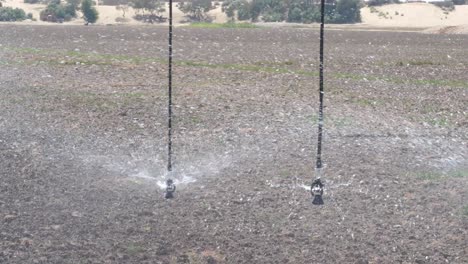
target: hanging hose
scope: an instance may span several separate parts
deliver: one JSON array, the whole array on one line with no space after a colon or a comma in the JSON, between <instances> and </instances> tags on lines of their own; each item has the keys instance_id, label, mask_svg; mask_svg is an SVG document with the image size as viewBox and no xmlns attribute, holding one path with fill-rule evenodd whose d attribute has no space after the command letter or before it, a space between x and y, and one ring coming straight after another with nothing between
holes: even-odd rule
<instances>
[{"instance_id":1,"label":"hanging hose","mask_svg":"<svg viewBox=\"0 0 468 264\"><path fill-rule=\"evenodd\" d=\"M321 13L320 36L320 62L319 77L320 81L319 88L320 93L319 96L319 104L318 137L317 150L316 169L315 167L316 174L316 178L313 182L311 186L311 194L315 197L312 203L318 205L323 204L322 196L323 192L323 184L320 179L323 165L322 160L322 147L323 125L323 113L324 83L324 72L323 74L324 66L324 34L325 12L325 0L321 0Z\"/></svg>"},{"instance_id":2,"label":"hanging hose","mask_svg":"<svg viewBox=\"0 0 468 264\"><path fill-rule=\"evenodd\" d=\"M320 80L319 91L320 91L319 98L319 112L318 133L317 156L316 165L316 169L319 170L322 168L322 160L321 156L323 128L323 113L324 83L324 72L323 74L324 66L324 55L323 57L324 49L324 15L325 3L324 5L325 0L321 0L321 14L320 37L320 63L319 76Z\"/></svg>"},{"instance_id":3,"label":"hanging hose","mask_svg":"<svg viewBox=\"0 0 468 264\"><path fill-rule=\"evenodd\" d=\"M169 43L168 42L169 53L168 64L169 62L168 73L168 163L167 168L170 173L172 170L172 26L172 0L170 0L169 3L169 35L168 39Z\"/></svg>"},{"instance_id":4,"label":"hanging hose","mask_svg":"<svg viewBox=\"0 0 468 264\"><path fill-rule=\"evenodd\" d=\"M168 46L169 50L168 67L168 160L167 169L169 173L172 171L172 35L172 31L173 27L172 22L172 0L169 0L169 27ZM169 178L166 182L166 186L165 197L166 199L170 199L174 198L174 194L176 187L173 182L173 180Z\"/></svg>"}]
</instances>

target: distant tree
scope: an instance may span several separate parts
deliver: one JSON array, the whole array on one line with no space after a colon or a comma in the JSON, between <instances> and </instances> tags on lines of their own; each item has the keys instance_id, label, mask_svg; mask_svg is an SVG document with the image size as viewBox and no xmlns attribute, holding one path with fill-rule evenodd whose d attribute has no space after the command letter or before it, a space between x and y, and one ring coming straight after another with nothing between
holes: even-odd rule
<instances>
[{"instance_id":1,"label":"distant tree","mask_svg":"<svg viewBox=\"0 0 468 264\"><path fill-rule=\"evenodd\" d=\"M53 0L47 5L46 9L42 10L40 13L40 18L42 21L55 22L68 21L75 17L76 17L76 8L77 8L74 4L69 2L66 4L62 4L60 0Z\"/></svg>"},{"instance_id":2,"label":"distant tree","mask_svg":"<svg viewBox=\"0 0 468 264\"><path fill-rule=\"evenodd\" d=\"M263 21L268 22L275 22L287 20L286 19L288 11L288 5L287 1L281 0L253 0L251 4L251 9L250 9L252 21L257 21L261 17Z\"/></svg>"},{"instance_id":3,"label":"distant tree","mask_svg":"<svg viewBox=\"0 0 468 264\"><path fill-rule=\"evenodd\" d=\"M67 5L68 5L72 7L76 10L79 10L79 7L81 3L81 0L66 0Z\"/></svg>"},{"instance_id":4,"label":"distant tree","mask_svg":"<svg viewBox=\"0 0 468 264\"><path fill-rule=\"evenodd\" d=\"M24 3L31 4L35 4L40 2L40 0L24 0Z\"/></svg>"},{"instance_id":5,"label":"distant tree","mask_svg":"<svg viewBox=\"0 0 468 264\"><path fill-rule=\"evenodd\" d=\"M389 4L395 2L392 0L369 0L367 3L368 6L378 6L386 4Z\"/></svg>"},{"instance_id":6,"label":"distant tree","mask_svg":"<svg viewBox=\"0 0 468 264\"><path fill-rule=\"evenodd\" d=\"M136 14L138 15L140 12L144 12L143 9L143 5L141 0L129 0L131 1L127 4L134 9Z\"/></svg>"},{"instance_id":7,"label":"distant tree","mask_svg":"<svg viewBox=\"0 0 468 264\"><path fill-rule=\"evenodd\" d=\"M227 17L233 20L237 17L238 20L246 20L250 19L250 3L246 0L227 0L223 2L222 6L222 10L225 14L226 12Z\"/></svg>"},{"instance_id":8,"label":"distant tree","mask_svg":"<svg viewBox=\"0 0 468 264\"><path fill-rule=\"evenodd\" d=\"M311 23L320 21L320 11L319 6L315 4L310 0L306 1L300 0L290 0L289 4L287 20L288 22Z\"/></svg>"},{"instance_id":9,"label":"distant tree","mask_svg":"<svg viewBox=\"0 0 468 264\"><path fill-rule=\"evenodd\" d=\"M179 9L190 19L196 21L204 21L208 22L211 21L207 13L211 10L213 9L212 3L211 0L193 0L190 2L181 2L179 5Z\"/></svg>"},{"instance_id":10,"label":"distant tree","mask_svg":"<svg viewBox=\"0 0 468 264\"><path fill-rule=\"evenodd\" d=\"M335 14L333 20L332 18L332 22L337 23L354 23L361 22L361 17L360 10L361 6L360 4L360 0L338 0L336 4Z\"/></svg>"},{"instance_id":11,"label":"distant tree","mask_svg":"<svg viewBox=\"0 0 468 264\"><path fill-rule=\"evenodd\" d=\"M165 21L165 17L164 19L161 14L165 11L165 7L163 3L159 0L131 0L130 5L136 10L136 14L135 19L139 20L143 20L143 21L152 23L154 21L162 22Z\"/></svg>"},{"instance_id":12,"label":"distant tree","mask_svg":"<svg viewBox=\"0 0 468 264\"><path fill-rule=\"evenodd\" d=\"M264 8L265 4L265 0L252 0L252 2L250 4L250 16L253 22L254 21L258 21L259 18Z\"/></svg>"},{"instance_id":13,"label":"distant tree","mask_svg":"<svg viewBox=\"0 0 468 264\"><path fill-rule=\"evenodd\" d=\"M264 1L265 5L263 10L261 14L262 14L262 20L266 22L278 22L286 20L287 14L287 4L285 1L281 0L266 0L268 1Z\"/></svg>"},{"instance_id":14,"label":"distant tree","mask_svg":"<svg viewBox=\"0 0 468 264\"><path fill-rule=\"evenodd\" d=\"M26 14L24 10L19 8L5 7L0 7L0 21L6 21L10 22L17 21L21 21L27 19L27 18Z\"/></svg>"},{"instance_id":15,"label":"distant tree","mask_svg":"<svg viewBox=\"0 0 468 264\"><path fill-rule=\"evenodd\" d=\"M463 5L467 3L467 1L465 0L453 0L454 5Z\"/></svg>"},{"instance_id":16,"label":"distant tree","mask_svg":"<svg viewBox=\"0 0 468 264\"><path fill-rule=\"evenodd\" d=\"M98 12L94 6L92 0L83 0L81 4L81 10L83 14L86 24L91 23L95 23L98 19L99 15Z\"/></svg>"},{"instance_id":17,"label":"distant tree","mask_svg":"<svg viewBox=\"0 0 468 264\"><path fill-rule=\"evenodd\" d=\"M454 1L450 0L446 0L442 2L432 2L432 4L437 6L441 8L442 10L447 11L451 11L455 10Z\"/></svg>"},{"instance_id":18,"label":"distant tree","mask_svg":"<svg viewBox=\"0 0 468 264\"><path fill-rule=\"evenodd\" d=\"M226 13L226 16L232 20L234 20L236 11L237 11L237 6L238 0L225 0L222 5L222 12Z\"/></svg>"},{"instance_id":19,"label":"distant tree","mask_svg":"<svg viewBox=\"0 0 468 264\"><path fill-rule=\"evenodd\" d=\"M121 5L117 5L116 8L115 6L116 10L122 11L123 14L122 15L123 18L125 18L125 15L129 8L129 5L127 4L119 4Z\"/></svg>"},{"instance_id":20,"label":"distant tree","mask_svg":"<svg viewBox=\"0 0 468 264\"><path fill-rule=\"evenodd\" d=\"M158 16L162 13L165 12L165 6L161 1L157 0L143 0L144 2L144 10L150 13L151 16Z\"/></svg>"}]
</instances>

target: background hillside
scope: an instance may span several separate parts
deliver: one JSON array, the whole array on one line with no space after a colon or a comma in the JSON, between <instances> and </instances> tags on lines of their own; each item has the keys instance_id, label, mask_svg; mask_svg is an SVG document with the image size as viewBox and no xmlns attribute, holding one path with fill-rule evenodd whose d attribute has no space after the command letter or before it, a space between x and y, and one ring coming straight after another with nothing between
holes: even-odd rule
<instances>
[{"instance_id":1,"label":"background hillside","mask_svg":"<svg viewBox=\"0 0 468 264\"><path fill-rule=\"evenodd\" d=\"M356 26L380 27L403 28L427 28L428 32L455 33L468 33L468 5L459 5L452 11L445 11L438 7L431 4L423 3L407 3L403 4L392 4L374 7L365 7L361 9L362 22ZM135 15L135 11L131 8L126 12L125 20L122 16L122 11L117 10L115 6L100 5L96 7L99 13L99 19L96 24L126 24L131 25L146 24L131 18ZM2 6L13 7L17 7L25 10L26 13L32 13L34 18L38 21L28 20L20 23L52 24L51 23L39 21L39 14L46 6L42 4L26 4L21 0L5 0ZM228 21L226 14L222 12L221 3L217 7L209 12L209 16L213 18L213 22L222 23ZM177 24L183 23L186 19L183 14L178 8L174 8L174 23ZM64 24L83 24L83 19L78 18ZM166 11L162 16L167 16L167 4Z\"/></svg>"}]
</instances>

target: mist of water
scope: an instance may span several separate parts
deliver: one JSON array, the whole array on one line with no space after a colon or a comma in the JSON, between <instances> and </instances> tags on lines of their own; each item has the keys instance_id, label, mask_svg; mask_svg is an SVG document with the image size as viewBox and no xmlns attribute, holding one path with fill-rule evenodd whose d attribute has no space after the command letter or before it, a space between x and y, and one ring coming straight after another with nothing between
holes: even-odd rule
<instances>
[{"instance_id":1,"label":"mist of water","mask_svg":"<svg viewBox=\"0 0 468 264\"><path fill-rule=\"evenodd\" d=\"M196 182L205 177L215 177L222 170L232 165L232 158L226 155L222 156L213 154L205 156L200 156L192 158L186 156L182 157L174 164L173 171L169 172L166 166L166 160L159 155L135 154L130 155L88 155L83 157L84 162L96 164L111 172L123 177L143 179L149 184L153 184L161 189L166 189L166 179L172 179L177 188L183 188L188 185Z\"/></svg>"}]
</instances>

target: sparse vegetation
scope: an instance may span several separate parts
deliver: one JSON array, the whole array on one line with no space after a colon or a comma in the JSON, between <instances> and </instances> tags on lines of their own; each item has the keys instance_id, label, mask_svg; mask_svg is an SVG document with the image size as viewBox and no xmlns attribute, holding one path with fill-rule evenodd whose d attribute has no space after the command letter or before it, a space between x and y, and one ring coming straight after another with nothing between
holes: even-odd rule
<instances>
[{"instance_id":1,"label":"sparse vegetation","mask_svg":"<svg viewBox=\"0 0 468 264\"><path fill-rule=\"evenodd\" d=\"M463 169L465 170L459 170L452 172L452 177L457 178L467 178L468 176L468 169Z\"/></svg>"},{"instance_id":2,"label":"sparse vegetation","mask_svg":"<svg viewBox=\"0 0 468 264\"><path fill-rule=\"evenodd\" d=\"M450 123L448 119L444 117L434 117L436 118L431 118L427 119L427 122L431 125L437 127L446 127L450 125Z\"/></svg>"},{"instance_id":3,"label":"sparse vegetation","mask_svg":"<svg viewBox=\"0 0 468 264\"><path fill-rule=\"evenodd\" d=\"M443 179L444 175L439 173L433 172L421 172L416 174L417 178L423 180L428 180L430 181Z\"/></svg>"},{"instance_id":4,"label":"sparse vegetation","mask_svg":"<svg viewBox=\"0 0 468 264\"><path fill-rule=\"evenodd\" d=\"M69 51L63 54L44 49L8 48L21 53L39 54L46 55L57 54L65 56L67 60L60 58L55 58L48 56L46 60L42 59L35 62L42 63L72 65L78 64L91 65L118 65L131 63L137 65L152 62L164 63L166 61L158 58L105 54L97 54ZM276 73L278 74L291 73L303 76L318 76L318 72L313 70L293 69L288 66L294 64L290 61L270 63L260 62L249 64L220 63L216 64L202 61L178 60L173 63L182 66L215 68L222 69L229 69L247 71ZM423 79L411 80L394 77L385 77L374 75L367 75L335 72L330 75L331 78L340 79L346 79L359 81L363 80L372 81L381 81L389 83L400 84L404 83L408 84L421 85L444 86L453 87L468 88L468 82L463 80L449 79ZM191 23L189 27L210 28L235 28L238 26L248 28L257 26L246 23L227 23L223 24L209 23ZM395 65L409 65L405 62L399 61ZM22 62L17 60L13 63L19 64Z\"/></svg>"},{"instance_id":5,"label":"sparse vegetation","mask_svg":"<svg viewBox=\"0 0 468 264\"><path fill-rule=\"evenodd\" d=\"M441 65L441 63L440 62L436 62L429 60L412 60L410 61L405 62L403 61L398 61L396 65L399 66L428 66L437 65Z\"/></svg>"},{"instance_id":6,"label":"sparse vegetation","mask_svg":"<svg viewBox=\"0 0 468 264\"><path fill-rule=\"evenodd\" d=\"M134 256L145 251L145 249L141 246L135 243L131 243L126 247L126 251L129 255Z\"/></svg>"},{"instance_id":7,"label":"sparse vegetation","mask_svg":"<svg viewBox=\"0 0 468 264\"><path fill-rule=\"evenodd\" d=\"M225 23L217 23L197 22L193 22L195 23L191 23L187 26L197 28L257 28L259 27L254 24L250 23L235 23L231 22Z\"/></svg>"},{"instance_id":8,"label":"sparse vegetation","mask_svg":"<svg viewBox=\"0 0 468 264\"><path fill-rule=\"evenodd\" d=\"M443 172L429 171L417 172L410 174L418 179L431 181L440 180L454 178L464 178L468 177L468 171L466 170L453 170L455 171Z\"/></svg>"},{"instance_id":9,"label":"sparse vegetation","mask_svg":"<svg viewBox=\"0 0 468 264\"><path fill-rule=\"evenodd\" d=\"M465 205L462 209L462 215L468 217L468 205Z\"/></svg>"}]
</instances>

